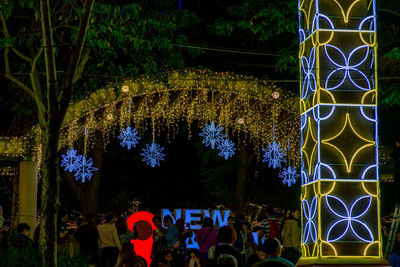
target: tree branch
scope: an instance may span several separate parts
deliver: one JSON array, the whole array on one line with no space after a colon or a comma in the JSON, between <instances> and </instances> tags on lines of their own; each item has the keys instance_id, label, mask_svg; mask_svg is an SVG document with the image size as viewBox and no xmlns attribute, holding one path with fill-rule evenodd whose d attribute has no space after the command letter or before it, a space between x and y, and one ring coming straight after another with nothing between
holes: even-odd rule
<instances>
[{"instance_id":1,"label":"tree branch","mask_svg":"<svg viewBox=\"0 0 400 267\"><path fill-rule=\"evenodd\" d=\"M46 108L43 101L40 83L40 79L39 78L37 73L36 75L36 70L37 62L41 55L43 51L43 48L40 48L39 52L37 54L34 58L31 65L31 71L30 76L33 90L38 108L38 116L40 123L44 125L45 120L44 115L46 111Z\"/></svg>"},{"instance_id":2,"label":"tree branch","mask_svg":"<svg viewBox=\"0 0 400 267\"><path fill-rule=\"evenodd\" d=\"M91 52L91 48L85 48L83 53L80 59L79 64L75 72L74 77L72 82L74 85L79 78L80 78L84 68L89 58L90 52Z\"/></svg>"},{"instance_id":3,"label":"tree branch","mask_svg":"<svg viewBox=\"0 0 400 267\"><path fill-rule=\"evenodd\" d=\"M50 12L49 0L40 0L40 7L42 16L41 20L42 28L42 32L44 48L45 62L46 69L47 97L47 104L48 112L52 115L56 116L58 115L53 113L58 109L56 94L57 86L57 80L55 59L53 36Z\"/></svg>"},{"instance_id":4,"label":"tree branch","mask_svg":"<svg viewBox=\"0 0 400 267\"><path fill-rule=\"evenodd\" d=\"M18 49L10 47L10 45L8 43L7 46L8 48L9 46L14 53L22 59L30 63L32 59L21 52ZM0 17L1 22L2 20L3 32L4 35L7 39L11 40L11 36L9 31L8 30L5 18L2 14Z\"/></svg>"},{"instance_id":5,"label":"tree branch","mask_svg":"<svg viewBox=\"0 0 400 267\"><path fill-rule=\"evenodd\" d=\"M92 11L94 0L86 0L83 12L80 20L79 29L75 41L75 48L71 55L66 74L65 84L62 91L60 91L59 96L59 100L63 110L67 108L69 104L72 92L73 81L82 52L85 41L86 36L89 25L90 18Z\"/></svg>"},{"instance_id":6,"label":"tree branch","mask_svg":"<svg viewBox=\"0 0 400 267\"><path fill-rule=\"evenodd\" d=\"M385 12L392 14L396 16L400 17L400 13L398 12L392 11L394 10L386 9L378 9L378 11Z\"/></svg>"},{"instance_id":7,"label":"tree branch","mask_svg":"<svg viewBox=\"0 0 400 267\"><path fill-rule=\"evenodd\" d=\"M16 78L10 73L10 69L8 56L10 49L11 48L7 47L4 52L4 56L5 72L6 70L4 77L8 79L14 83L19 87L25 91L27 93L34 99L35 99L35 97L32 89L30 88L25 84Z\"/></svg>"}]
</instances>

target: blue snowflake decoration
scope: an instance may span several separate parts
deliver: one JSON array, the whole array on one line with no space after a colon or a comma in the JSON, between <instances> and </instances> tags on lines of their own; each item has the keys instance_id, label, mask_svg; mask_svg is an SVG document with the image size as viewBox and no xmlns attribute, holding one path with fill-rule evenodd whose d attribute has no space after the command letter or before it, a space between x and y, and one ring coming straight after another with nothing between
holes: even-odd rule
<instances>
[{"instance_id":1,"label":"blue snowflake decoration","mask_svg":"<svg viewBox=\"0 0 400 267\"><path fill-rule=\"evenodd\" d=\"M222 132L224 128L219 124L216 125L215 122L211 122L211 124L205 124L205 127L199 135L204 138L202 142L207 146L205 147L211 146L212 149L214 149L216 145L217 145L223 141L226 136Z\"/></svg>"},{"instance_id":2,"label":"blue snowflake decoration","mask_svg":"<svg viewBox=\"0 0 400 267\"><path fill-rule=\"evenodd\" d=\"M287 184L288 187L291 187L291 185L296 183L296 180L299 176L296 171L296 168L289 166L287 168L283 168L283 170L279 176L282 180L283 185L284 184Z\"/></svg>"},{"instance_id":3,"label":"blue snowflake decoration","mask_svg":"<svg viewBox=\"0 0 400 267\"><path fill-rule=\"evenodd\" d=\"M274 140L272 143L268 143L268 149L263 148L264 153L264 157L262 161L263 162L268 162L268 167L272 167L271 166L275 169L276 168L281 167L281 163L286 161L284 158L286 154L285 149L280 147L280 144L277 144Z\"/></svg>"},{"instance_id":4,"label":"blue snowflake decoration","mask_svg":"<svg viewBox=\"0 0 400 267\"><path fill-rule=\"evenodd\" d=\"M129 125L126 129L122 129L122 133L117 137L120 139L121 139L121 146L124 147L126 146L129 151L133 146L135 148L141 138L138 135L138 133L136 129L132 129Z\"/></svg>"},{"instance_id":5,"label":"blue snowflake decoration","mask_svg":"<svg viewBox=\"0 0 400 267\"><path fill-rule=\"evenodd\" d=\"M86 158L86 156L82 155L83 156L78 156L76 159L76 172L74 176L75 176L76 180L80 180L84 183L87 180L91 180L92 174L93 171L97 171L99 169L98 168L91 166L93 165L92 158Z\"/></svg>"},{"instance_id":6,"label":"blue snowflake decoration","mask_svg":"<svg viewBox=\"0 0 400 267\"><path fill-rule=\"evenodd\" d=\"M143 157L142 161L147 163L146 164L152 167L154 167L158 165L160 165L160 161L163 161L164 159L165 154L161 153L164 149L164 148L160 146L160 145L153 142L152 143L151 145L146 144L146 148L143 148L143 153L140 153L141 157L142 155Z\"/></svg>"},{"instance_id":7,"label":"blue snowflake decoration","mask_svg":"<svg viewBox=\"0 0 400 267\"><path fill-rule=\"evenodd\" d=\"M67 171L71 172L75 171L76 168L75 163L76 165L76 160L78 156L77 154L77 150L72 149L68 149L66 153L62 155L61 166L62 167L64 167L64 170Z\"/></svg>"},{"instance_id":8,"label":"blue snowflake decoration","mask_svg":"<svg viewBox=\"0 0 400 267\"><path fill-rule=\"evenodd\" d=\"M225 158L226 160L233 156L234 155L236 150L234 142L228 139L224 139L223 141L219 143L217 147L220 151L218 155Z\"/></svg>"}]
</instances>

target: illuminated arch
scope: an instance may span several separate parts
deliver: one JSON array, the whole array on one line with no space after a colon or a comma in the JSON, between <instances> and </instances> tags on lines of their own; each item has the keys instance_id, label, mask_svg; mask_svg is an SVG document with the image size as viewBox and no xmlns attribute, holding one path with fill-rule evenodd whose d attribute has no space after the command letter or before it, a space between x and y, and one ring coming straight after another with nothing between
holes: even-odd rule
<instances>
[{"instance_id":1,"label":"illuminated arch","mask_svg":"<svg viewBox=\"0 0 400 267\"><path fill-rule=\"evenodd\" d=\"M300 127L300 123L297 119L298 113L298 106L297 97L293 94L283 90L270 82L252 77L225 72L221 73L204 70L168 71L162 81L144 77L130 80L126 80L122 83L112 84L98 90L87 97L75 103L71 104L67 111L60 135L59 149L70 147L83 136L83 127L87 132L87 140L88 144L94 141L94 132L99 131L103 132L105 147L111 138L117 138L119 129L125 128L131 122L140 131L144 131L149 120L153 122L157 131L163 128L172 131L181 120L185 121L190 125L196 121L203 123L214 120L233 133L243 132L258 148L272 139L272 115L276 115L277 121L276 134L277 140L286 142L289 136L293 149L293 157L297 166L300 161L299 151L300 143L299 133L295 129ZM7 156L24 157L27 138L0 139L0 154ZM39 128L35 127L31 134L39 145ZM39 162L41 159L40 147L34 147L34 154ZM272 99L271 94L276 91L280 93L279 99Z\"/></svg>"}]
</instances>

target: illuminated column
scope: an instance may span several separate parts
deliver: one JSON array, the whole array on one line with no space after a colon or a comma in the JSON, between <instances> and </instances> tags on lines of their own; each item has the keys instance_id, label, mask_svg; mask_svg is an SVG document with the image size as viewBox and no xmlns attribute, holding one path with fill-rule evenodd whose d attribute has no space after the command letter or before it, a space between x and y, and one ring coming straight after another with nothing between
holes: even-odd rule
<instances>
[{"instance_id":1,"label":"illuminated column","mask_svg":"<svg viewBox=\"0 0 400 267\"><path fill-rule=\"evenodd\" d=\"M301 175L302 185L301 203L302 215L302 256L299 265L324 264L383 264L380 225L380 196L378 176L377 137L377 119L376 39L375 0L299 0L300 43L299 53L301 78L300 83L300 102L302 143L301 147L302 163Z\"/></svg>"},{"instance_id":2,"label":"illuminated column","mask_svg":"<svg viewBox=\"0 0 400 267\"><path fill-rule=\"evenodd\" d=\"M31 228L30 234L32 238L33 236L36 225L37 205L37 175L38 173L35 161L25 160L20 162L19 201L19 216L18 223L27 223Z\"/></svg>"}]
</instances>

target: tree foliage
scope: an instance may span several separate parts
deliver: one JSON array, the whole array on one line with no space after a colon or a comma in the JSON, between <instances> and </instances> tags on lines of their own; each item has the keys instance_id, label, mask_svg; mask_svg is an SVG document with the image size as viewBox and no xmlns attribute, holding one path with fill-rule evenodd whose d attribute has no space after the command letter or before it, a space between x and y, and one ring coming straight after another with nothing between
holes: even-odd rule
<instances>
[{"instance_id":1,"label":"tree foliage","mask_svg":"<svg viewBox=\"0 0 400 267\"><path fill-rule=\"evenodd\" d=\"M211 33L221 36L231 37L235 34L243 33L260 44L271 46L274 48L274 52L282 55L276 59L276 70L283 72L289 70L292 74L297 73L297 69L289 67L296 66L298 60L297 58L298 42L297 31L298 27L297 0L279 1L281 0L247 0L235 5L230 5L227 9L227 15L216 19L214 23L210 26Z\"/></svg>"},{"instance_id":2,"label":"tree foliage","mask_svg":"<svg viewBox=\"0 0 400 267\"><path fill-rule=\"evenodd\" d=\"M21 89L34 100L41 130L41 143L43 155L41 191L40 255L44 266L57 266L56 220L59 203L58 150L59 136L62 122L73 95L80 97L99 88L110 80L122 79L127 75L136 75L140 72L150 75L161 73L160 69L171 67L178 68L183 65L181 52L173 46L187 41L179 31L196 20L186 11L165 10L172 1L155 1L150 4L146 1L118 5L90 0L83 2L77 0L57 1L44 0L38 1L3 0L0 9L1 34L0 47L3 51L4 76L10 84ZM162 58L166 55L175 54L175 57ZM163 10L155 9L157 2ZM87 75L89 79L79 79Z\"/></svg>"},{"instance_id":3,"label":"tree foliage","mask_svg":"<svg viewBox=\"0 0 400 267\"><path fill-rule=\"evenodd\" d=\"M382 1L377 1L378 7L378 38L379 45L378 56L380 56L379 65L379 75L380 79L378 84L380 95L380 103L387 107L400 107L400 76L399 78L400 69L400 8L397 1L391 0L384 0Z\"/></svg>"}]
</instances>

